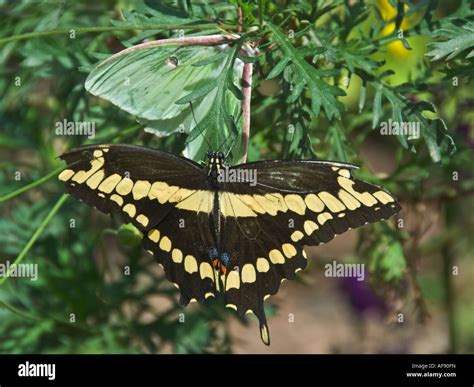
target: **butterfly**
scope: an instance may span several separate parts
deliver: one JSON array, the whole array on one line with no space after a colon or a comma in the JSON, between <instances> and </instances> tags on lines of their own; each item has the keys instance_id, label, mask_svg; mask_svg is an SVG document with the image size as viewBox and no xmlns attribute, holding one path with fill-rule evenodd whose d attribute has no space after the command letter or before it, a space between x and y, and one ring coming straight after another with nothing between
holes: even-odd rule
<instances>
[{"instance_id":1,"label":"butterfly","mask_svg":"<svg viewBox=\"0 0 474 387\"><path fill-rule=\"evenodd\" d=\"M143 247L162 265L167 278L180 290L180 303L186 305L194 300L200 303L219 292L223 293L226 306L242 314L253 312L259 321L261 339L267 346L271 343L263 302L278 292L281 283L287 279L293 279L296 273L307 265L307 257L303 247L325 243L347 230L390 217L402 209L390 193L374 185L352 178L352 172L357 166L345 163L307 160L299 161L260 161L231 166L226 165L224 153L209 151L207 164L202 165L181 156L155 149L131 145L111 144L86 146L72 150L59 156L68 166L58 176L71 195L107 214L118 213L141 232Z\"/></svg>"}]
</instances>

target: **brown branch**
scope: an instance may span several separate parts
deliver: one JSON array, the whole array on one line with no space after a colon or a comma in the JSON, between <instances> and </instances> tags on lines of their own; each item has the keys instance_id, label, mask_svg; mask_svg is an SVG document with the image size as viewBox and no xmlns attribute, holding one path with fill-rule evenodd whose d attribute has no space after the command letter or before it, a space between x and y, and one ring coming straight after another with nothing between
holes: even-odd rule
<instances>
[{"instance_id":1,"label":"brown branch","mask_svg":"<svg viewBox=\"0 0 474 387\"><path fill-rule=\"evenodd\" d=\"M251 63L245 63L243 68L242 79L242 94L243 92L242 111L243 118L242 125L242 157L240 161L241 163L245 163L247 158L248 147L250 128L250 104L251 100L253 64Z\"/></svg>"},{"instance_id":2,"label":"brown branch","mask_svg":"<svg viewBox=\"0 0 474 387\"><path fill-rule=\"evenodd\" d=\"M243 15L242 8L240 2L237 8L238 16L238 23L237 32L240 33L242 32L243 19Z\"/></svg>"},{"instance_id":3,"label":"brown branch","mask_svg":"<svg viewBox=\"0 0 474 387\"><path fill-rule=\"evenodd\" d=\"M219 44L224 43L229 40L234 40L240 37L236 35L208 35L206 36L195 36L178 38L174 38L164 39L148 42L142 43L125 49L111 56L96 66L98 67L104 65L112 61L121 56L134 51L147 48L171 44L186 45L199 45L206 46L215 45Z\"/></svg>"}]
</instances>

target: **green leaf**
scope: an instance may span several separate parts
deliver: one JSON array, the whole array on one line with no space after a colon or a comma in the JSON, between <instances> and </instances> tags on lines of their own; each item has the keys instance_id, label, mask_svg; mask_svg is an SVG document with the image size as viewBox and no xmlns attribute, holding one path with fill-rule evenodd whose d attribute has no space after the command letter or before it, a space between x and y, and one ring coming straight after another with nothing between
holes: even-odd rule
<instances>
[{"instance_id":1,"label":"green leaf","mask_svg":"<svg viewBox=\"0 0 474 387\"><path fill-rule=\"evenodd\" d=\"M474 11L470 9L470 13L464 18L455 18L451 19L451 24L443 28L437 30L432 33L432 37L442 39L442 41L434 42L428 45L433 49L425 54L431 57L431 61L446 58L446 60L450 60L454 58L464 51L470 49L470 51L466 54L466 58L472 57L474 54Z\"/></svg>"},{"instance_id":2,"label":"green leaf","mask_svg":"<svg viewBox=\"0 0 474 387\"><path fill-rule=\"evenodd\" d=\"M452 156L456 150L456 146L453 139L449 134L447 127L443 120L439 118L432 119L427 117L424 113L425 111L436 112L434 105L425 101L412 102L405 95L407 90L423 89L424 85L416 85L409 83L403 84L396 87L388 86L379 79L376 83L376 90L373 109L374 113L373 118L373 129L379 124L382 111L382 99L390 101L391 113L390 117L392 121L400 124L409 123L419 128L420 134L428 149L431 159L435 162L440 162L443 155ZM399 133L398 138L403 147L412 151L416 152L415 144L417 139L405 133ZM410 140L415 140L415 142L409 141Z\"/></svg>"},{"instance_id":3,"label":"green leaf","mask_svg":"<svg viewBox=\"0 0 474 387\"><path fill-rule=\"evenodd\" d=\"M330 76L335 74L337 70L330 71L317 68L308 63L305 59L280 30L279 27L269 23L268 27L273 34L284 56L278 64L274 72L281 72L283 65L280 65L283 60L283 63L291 68L296 84L300 83L298 90L302 90L301 81L307 86L311 94L311 105L314 115L318 115L322 106L329 120L334 117L340 119L344 106L336 97L345 95L344 91L338 87L327 83L322 78Z\"/></svg>"},{"instance_id":4,"label":"green leaf","mask_svg":"<svg viewBox=\"0 0 474 387\"><path fill-rule=\"evenodd\" d=\"M226 118L237 114L240 110L239 98L241 94L234 83L241 75L241 68L234 65L238 46L230 47L181 46L174 44L160 46L146 47L126 52L115 59L95 67L86 81L86 89L93 94L105 98L122 109L136 116L138 120L146 126L146 131L161 136L166 136L176 132L191 133L187 143L186 155L196 160L201 159L207 150L198 138L198 134L202 133L211 146L217 148L230 133ZM196 121L199 126L199 131L192 133L196 127ZM229 93L235 101L230 102ZM194 139L198 144L190 144ZM196 114L193 118L192 111Z\"/></svg>"},{"instance_id":5,"label":"green leaf","mask_svg":"<svg viewBox=\"0 0 474 387\"><path fill-rule=\"evenodd\" d=\"M387 224L380 224L376 226L375 239L369 248L371 252L371 258L369 262L369 269L371 272L380 274L384 281L397 281L401 280L407 269L406 259L400 242L397 238L396 234Z\"/></svg>"}]
</instances>

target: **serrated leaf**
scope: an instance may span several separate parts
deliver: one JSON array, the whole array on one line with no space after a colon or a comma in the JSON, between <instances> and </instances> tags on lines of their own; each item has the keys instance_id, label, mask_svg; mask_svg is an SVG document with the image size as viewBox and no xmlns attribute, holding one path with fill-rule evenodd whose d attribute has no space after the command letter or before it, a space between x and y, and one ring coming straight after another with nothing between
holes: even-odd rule
<instances>
[{"instance_id":1,"label":"serrated leaf","mask_svg":"<svg viewBox=\"0 0 474 387\"><path fill-rule=\"evenodd\" d=\"M463 51L474 47L474 10L470 9L464 2L456 14L458 16L450 18L450 24L445 25L445 27L434 31L432 34L433 37L442 39L444 40L431 43L427 45L433 49L425 54L431 57L431 60L438 60L444 58L447 60L451 60L457 56ZM465 57L468 58L472 51Z\"/></svg>"},{"instance_id":2,"label":"serrated leaf","mask_svg":"<svg viewBox=\"0 0 474 387\"><path fill-rule=\"evenodd\" d=\"M321 107L323 107L326 114L329 119L335 117L340 119L344 106L336 97L345 95L344 91L338 87L327 83L321 78L334 75L337 70L324 70L315 68L305 60L284 34L280 31L279 27L269 23L268 26L275 38L284 56L281 60L286 61L287 67L282 66L284 70L289 67L294 68L293 74L297 83L302 79L307 86L311 94L311 102L312 110L315 115L319 114ZM276 65L280 66L281 61ZM281 72L281 68L277 69Z\"/></svg>"},{"instance_id":3,"label":"serrated leaf","mask_svg":"<svg viewBox=\"0 0 474 387\"><path fill-rule=\"evenodd\" d=\"M280 75L284 70L288 64L290 60L290 58L282 58L278 63L270 72L267 76L266 78L267 80L270 79L274 78Z\"/></svg>"}]
</instances>

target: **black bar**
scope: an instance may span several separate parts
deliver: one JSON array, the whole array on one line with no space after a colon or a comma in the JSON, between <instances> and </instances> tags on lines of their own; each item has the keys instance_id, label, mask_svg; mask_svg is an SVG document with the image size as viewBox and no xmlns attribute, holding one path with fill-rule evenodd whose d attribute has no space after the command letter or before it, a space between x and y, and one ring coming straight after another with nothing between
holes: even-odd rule
<instances>
[{"instance_id":1,"label":"black bar","mask_svg":"<svg viewBox=\"0 0 474 387\"><path fill-rule=\"evenodd\" d=\"M136 385L151 384L158 385L163 383L212 384L240 383L251 384L291 384L310 383L314 385L328 384L365 385L416 385L439 386L474 386L474 355L262 355L82 355L0 355L0 386L19 385L41 385L132 384ZM19 376L19 372L32 372L34 364L55 364L55 380L50 380L46 377ZM425 376L408 377L406 373L420 373ZM444 374L440 377L428 376L427 372ZM51 375L43 365L42 370L33 369ZM454 377L444 373L455 373Z\"/></svg>"}]
</instances>

